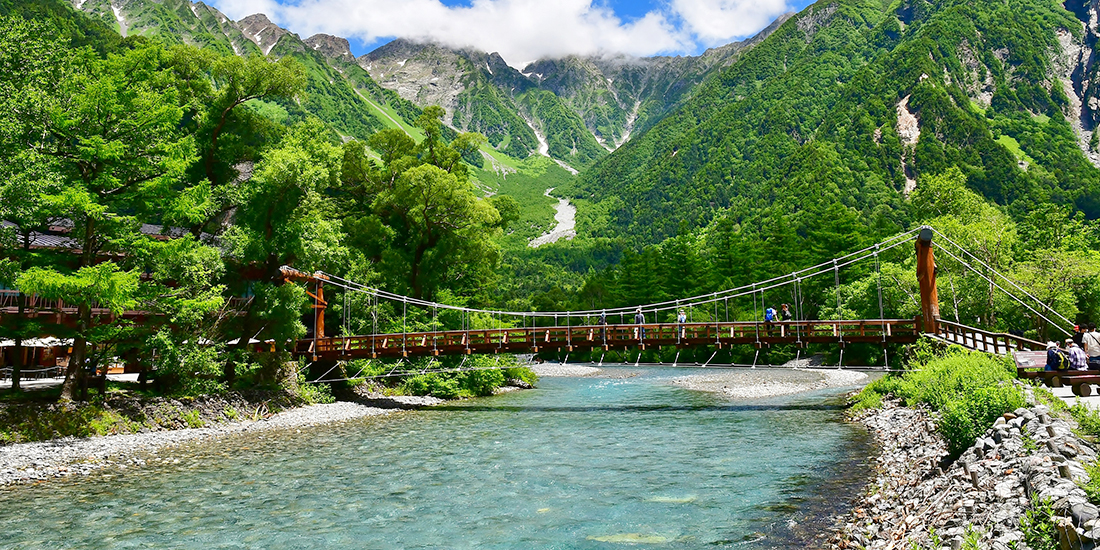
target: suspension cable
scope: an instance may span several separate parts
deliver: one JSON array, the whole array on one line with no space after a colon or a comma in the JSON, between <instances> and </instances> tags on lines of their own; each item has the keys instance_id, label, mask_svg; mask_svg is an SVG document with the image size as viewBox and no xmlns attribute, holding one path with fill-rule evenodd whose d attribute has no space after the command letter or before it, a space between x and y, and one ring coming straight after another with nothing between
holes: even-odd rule
<instances>
[{"instance_id":1,"label":"suspension cable","mask_svg":"<svg viewBox=\"0 0 1100 550\"><path fill-rule=\"evenodd\" d=\"M984 279L990 284L1001 291L1055 328L1068 335L1070 333L1016 296L996 283L996 282L984 274L977 270L970 264L960 258L945 248L940 249L962 265L966 267Z\"/></svg>"},{"instance_id":2,"label":"suspension cable","mask_svg":"<svg viewBox=\"0 0 1100 550\"><path fill-rule=\"evenodd\" d=\"M1060 318L1069 325L1074 325L1074 323L1054 309L1043 302L1029 292L1014 281L993 268L942 233L931 226L927 226L934 232L961 251L978 262L984 267L1003 279L1017 289L1052 313ZM1050 324L1054 325L1054 323L1047 320Z\"/></svg>"}]
</instances>

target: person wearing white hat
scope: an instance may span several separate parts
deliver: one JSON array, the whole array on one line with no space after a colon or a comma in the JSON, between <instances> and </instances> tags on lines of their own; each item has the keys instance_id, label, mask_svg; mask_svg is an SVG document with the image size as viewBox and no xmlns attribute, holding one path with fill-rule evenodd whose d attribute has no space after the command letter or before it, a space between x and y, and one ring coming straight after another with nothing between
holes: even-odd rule
<instances>
[{"instance_id":1,"label":"person wearing white hat","mask_svg":"<svg viewBox=\"0 0 1100 550\"><path fill-rule=\"evenodd\" d=\"M1070 363L1069 368L1073 370L1088 370L1088 357L1084 350L1071 338L1067 338L1065 341L1066 351Z\"/></svg>"}]
</instances>

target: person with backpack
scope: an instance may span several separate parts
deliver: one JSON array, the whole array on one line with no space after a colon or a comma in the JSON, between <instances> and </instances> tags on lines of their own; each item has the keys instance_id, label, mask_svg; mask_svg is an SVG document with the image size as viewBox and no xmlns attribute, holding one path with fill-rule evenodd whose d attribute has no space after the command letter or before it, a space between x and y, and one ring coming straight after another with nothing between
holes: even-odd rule
<instances>
[{"instance_id":1,"label":"person with backpack","mask_svg":"<svg viewBox=\"0 0 1100 550\"><path fill-rule=\"evenodd\" d=\"M782 304L782 309L780 313L780 317L781 321L787 322L792 320L792 316L788 304Z\"/></svg>"},{"instance_id":2,"label":"person with backpack","mask_svg":"<svg viewBox=\"0 0 1100 550\"><path fill-rule=\"evenodd\" d=\"M638 308L634 317L634 323L640 325L644 325L645 321L645 317L640 308ZM640 340L644 340L646 332L645 326L643 326L636 329L636 336L638 336Z\"/></svg>"},{"instance_id":3,"label":"person with backpack","mask_svg":"<svg viewBox=\"0 0 1100 550\"><path fill-rule=\"evenodd\" d=\"M764 319L765 323L771 323L776 321L776 311L773 307L769 307L765 309L765 314Z\"/></svg>"},{"instance_id":4,"label":"person with backpack","mask_svg":"<svg viewBox=\"0 0 1100 550\"><path fill-rule=\"evenodd\" d=\"M1069 366L1069 361L1067 356L1060 350L1055 342L1051 341L1047 343L1047 356L1045 370L1050 371L1061 371L1068 370Z\"/></svg>"}]
</instances>

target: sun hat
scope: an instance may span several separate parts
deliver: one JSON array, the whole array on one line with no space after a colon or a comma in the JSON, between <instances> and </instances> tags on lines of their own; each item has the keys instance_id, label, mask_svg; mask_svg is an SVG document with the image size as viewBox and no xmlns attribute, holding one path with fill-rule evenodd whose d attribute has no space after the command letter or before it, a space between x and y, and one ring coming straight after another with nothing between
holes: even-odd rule
<instances>
[{"instance_id":1,"label":"sun hat","mask_svg":"<svg viewBox=\"0 0 1100 550\"><path fill-rule=\"evenodd\" d=\"M1057 344L1056 343L1052 341L1048 341L1046 345L1047 349L1056 348L1057 346Z\"/></svg>"}]
</instances>

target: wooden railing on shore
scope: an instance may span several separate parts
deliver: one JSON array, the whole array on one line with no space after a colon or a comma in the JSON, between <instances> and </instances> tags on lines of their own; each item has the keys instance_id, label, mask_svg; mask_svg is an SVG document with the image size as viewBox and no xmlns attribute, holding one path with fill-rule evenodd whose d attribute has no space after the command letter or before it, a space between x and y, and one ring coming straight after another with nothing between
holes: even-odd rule
<instances>
[{"instance_id":1,"label":"wooden railing on shore","mask_svg":"<svg viewBox=\"0 0 1100 550\"><path fill-rule=\"evenodd\" d=\"M300 355L329 359L436 356L441 355L508 353L536 353L549 350L561 351L622 349L632 347L643 349L659 346L697 347L704 346L754 345L759 348L772 345L787 344L802 346L809 344L829 344L842 346L848 343L914 343L920 336L920 323L918 319L833 320L796 321L771 323L741 322L533 327L383 334L299 340L295 352Z\"/></svg>"},{"instance_id":2,"label":"wooden railing on shore","mask_svg":"<svg viewBox=\"0 0 1100 550\"><path fill-rule=\"evenodd\" d=\"M1004 333L991 332L957 323L940 319L937 323L937 330L935 336L948 343L956 344L969 349L999 355L1005 355L1017 351L1030 351L1045 350L1043 343L1020 336Z\"/></svg>"}]
</instances>

